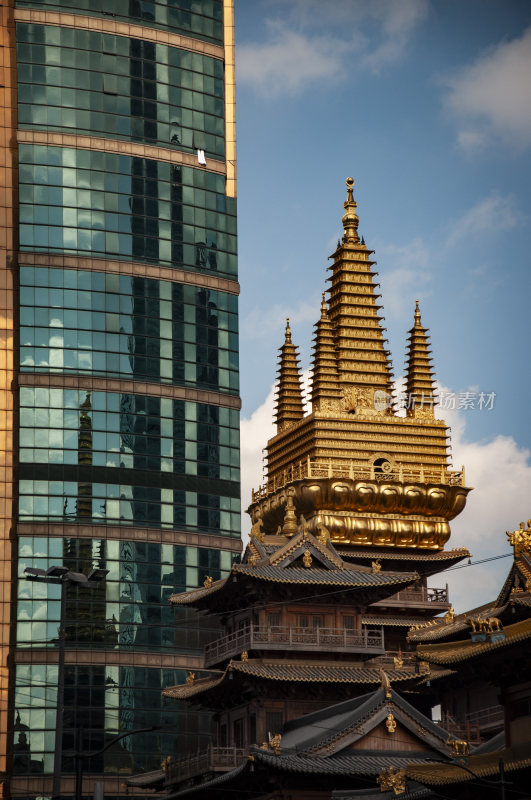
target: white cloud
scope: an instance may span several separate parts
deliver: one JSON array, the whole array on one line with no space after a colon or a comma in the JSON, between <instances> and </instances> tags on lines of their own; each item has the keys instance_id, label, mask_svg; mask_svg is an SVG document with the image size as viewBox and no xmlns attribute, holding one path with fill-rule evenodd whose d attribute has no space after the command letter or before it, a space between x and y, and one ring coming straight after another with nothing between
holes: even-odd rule
<instances>
[{"instance_id":1,"label":"white cloud","mask_svg":"<svg viewBox=\"0 0 531 800\"><path fill-rule=\"evenodd\" d=\"M319 82L340 79L344 76L346 55L354 47L354 43L331 36L310 35L285 28L281 23L270 25L270 39L264 43L241 44L238 49L237 60L238 80L241 85L248 85L264 97L273 97L283 94L293 95Z\"/></svg>"},{"instance_id":2,"label":"white cloud","mask_svg":"<svg viewBox=\"0 0 531 800\"><path fill-rule=\"evenodd\" d=\"M374 72L379 72L382 68L399 60L405 51L414 30L426 16L428 11L428 4L423 0L403 0L399 3L391 1L373 3L373 11L379 15L382 23L382 31L383 35L381 43L365 57L365 64Z\"/></svg>"},{"instance_id":3,"label":"white cloud","mask_svg":"<svg viewBox=\"0 0 531 800\"><path fill-rule=\"evenodd\" d=\"M454 76L446 80L448 90L445 100L446 105L459 119L472 120L474 124L459 134L458 143L467 150L484 141L487 133L495 140L502 139L520 147L531 145L531 42L531 27L519 37L508 41L503 41L482 55L473 63L467 66Z\"/></svg>"},{"instance_id":4,"label":"white cloud","mask_svg":"<svg viewBox=\"0 0 531 800\"><path fill-rule=\"evenodd\" d=\"M491 231L498 233L501 231L516 227L523 221L523 216L517 207L515 199L511 195L503 196L493 192L489 197L479 201L458 219L451 223L450 227L452 232L448 239L448 244L453 245L467 237L485 233Z\"/></svg>"},{"instance_id":5,"label":"white cloud","mask_svg":"<svg viewBox=\"0 0 531 800\"><path fill-rule=\"evenodd\" d=\"M499 436L487 441L470 441L466 435L466 422L469 414L490 413L486 410L461 411L444 409L437 412L452 428L452 460L456 469L465 464L466 484L475 488L469 495L466 509L451 523L452 535L447 547L468 546L475 560L510 552L504 531L517 528L520 521L529 518L529 496L531 488L531 473L530 452L518 446L512 437ZM452 603L458 612L476 606L495 598L500 590L512 560L507 558L480 565L441 573L430 580L431 585L442 586L448 581ZM249 417L242 420L241 430L242 448L242 486L243 508L247 508L251 501L251 490L263 483L262 450L275 431L273 422L274 392L273 386L266 399ZM243 532L246 539L250 528L249 517L243 512ZM440 391L450 391L441 386Z\"/></svg>"},{"instance_id":6,"label":"white cloud","mask_svg":"<svg viewBox=\"0 0 531 800\"><path fill-rule=\"evenodd\" d=\"M274 387L273 385L263 403L247 418L242 418L240 430L241 446L241 475L242 509L242 536L246 542L250 529L250 517L246 514L246 510L251 503L252 489L256 489L264 482L263 461L263 452L268 440L275 434L275 428L273 416L274 412Z\"/></svg>"},{"instance_id":7,"label":"white cloud","mask_svg":"<svg viewBox=\"0 0 531 800\"><path fill-rule=\"evenodd\" d=\"M298 306L277 304L266 307L254 307L241 321L241 336L247 340L264 338L269 340L278 333L278 348L282 343L282 338L286 320L289 316L291 326L298 323L315 322L319 319L321 296L316 294L308 300L301 301ZM296 331L293 331L293 341L297 344Z\"/></svg>"},{"instance_id":8,"label":"white cloud","mask_svg":"<svg viewBox=\"0 0 531 800\"><path fill-rule=\"evenodd\" d=\"M238 79L239 85L247 85L265 97L296 94L323 82L339 81L353 77L352 60L355 55L357 69L375 73L401 58L415 29L427 14L428 0L372 0L371 4L362 0L330 0L324 5L321 0L277 0L269 5L282 7L278 17L267 20L267 39L263 42L245 42L238 45L237 58Z\"/></svg>"}]
</instances>

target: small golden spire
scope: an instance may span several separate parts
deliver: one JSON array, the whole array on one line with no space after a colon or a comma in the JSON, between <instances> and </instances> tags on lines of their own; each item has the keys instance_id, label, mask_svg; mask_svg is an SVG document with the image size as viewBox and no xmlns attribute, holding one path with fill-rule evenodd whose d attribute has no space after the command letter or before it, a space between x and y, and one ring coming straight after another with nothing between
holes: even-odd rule
<instances>
[{"instance_id":1,"label":"small golden spire","mask_svg":"<svg viewBox=\"0 0 531 800\"><path fill-rule=\"evenodd\" d=\"M343 244L359 244L360 240L358 233L359 218L356 213L357 205L353 198L353 192L354 180L351 176L346 179L347 191L347 201L344 203L345 213L342 219L345 232L342 240Z\"/></svg>"},{"instance_id":2,"label":"small golden spire","mask_svg":"<svg viewBox=\"0 0 531 800\"><path fill-rule=\"evenodd\" d=\"M298 526L293 499L292 495L288 495L287 499L283 525L281 529L282 535L291 536L298 532Z\"/></svg>"},{"instance_id":3,"label":"small golden spire","mask_svg":"<svg viewBox=\"0 0 531 800\"><path fill-rule=\"evenodd\" d=\"M285 340L285 342L290 343L291 343L291 335L290 320L288 316L286 319Z\"/></svg>"},{"instance_id":4,"label":"small golden spire","mask_svg":"<svg viewBox=\"0 0 531 800\"><path fill-rule=\"evenodd\" d=\"M298 348L292 343L289 319L287 317L284 344L280 347L277 392L275 407L277 427L279 431L304 417L301 378L298 357Z\"/></svg>"},{"instance_id":5,"label":"small golden spire","mask_svg":"<svg viewBox=\"0 0 531 800\"><path fill-rule=\"evenodd\" d=\"M407 346L407 369L406 380L407 416L415 416L416 411L424 415L433 418L433 410L436 400L435 382L431 360L430 342L427 329L422 326L419 304L417 299L414 314L414 326L410 329Z\"/></svg>"},{"instance_id":6,"label":"small golden spire","mask_svg":"<svg viewBox=\"0 0 531 800\"><path fill-rule=\"evenodd\" d=\"M312 363L311 392L312 406L313 410L325 411L340 405L341 393L338 374L336 346L334 336L334 328L328 317L328 311L324 292L322 292L321 315L315 326Z\"/></svg>"}]
</instances>

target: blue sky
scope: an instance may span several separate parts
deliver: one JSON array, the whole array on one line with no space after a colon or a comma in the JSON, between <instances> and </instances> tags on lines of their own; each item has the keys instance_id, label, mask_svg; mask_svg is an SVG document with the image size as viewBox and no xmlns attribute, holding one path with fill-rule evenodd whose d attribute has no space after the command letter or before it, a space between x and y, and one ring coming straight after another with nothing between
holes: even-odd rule
<instances>
[{"instance_id":1,"label":"blue sky","mask_svg":"<svg viewBox=\"0 0 531 800\"><path fill-rule=\"evenodd\" d=\"M411 326L415 298L420 300L424 324L430 328L437 379L452 392L496 392L494 409L442 412L454 426L453 462L467 455L476 496L455 526L455 543L473 542L471 548L480 554L508 552L503 532L531 514L525 503L531 486L529 404L531 376L529 367L531 122L531 4L506 0L236 0L239 240L244 469L248 469L270 433L266 400L275 377L277 347L282 343L285 316L289 315L304 369L309 363L312 325L316 321L330 254L340 233L346 176L353 175L361 230L377 261L395 377L403 375L406 332ZM491 569L484 581L499 580Z\"/></svg>"}]
</instances>

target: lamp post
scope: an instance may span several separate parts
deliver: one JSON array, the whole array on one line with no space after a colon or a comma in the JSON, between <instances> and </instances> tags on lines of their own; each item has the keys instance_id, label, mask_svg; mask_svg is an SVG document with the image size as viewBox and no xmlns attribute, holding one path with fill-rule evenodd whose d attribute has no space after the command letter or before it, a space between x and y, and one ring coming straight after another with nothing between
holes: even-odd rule
<instances>
[{"instance_id":1,"label":"lamp post","mask_svg":"<svg viewBox=\"0 0 531 800\"><path fill-rule=\"evenodd\" d=\"M75 792L74 796L75 800L82 800L83 768L83 761L100 755L120 740L136 734L151 732L166 729L162 726L151 726L127 731L120 734L111 739L106 745L97 751L89 752L82 751L83 741L83 732L81 728L78 729L76 748L73 752L73 757L75 761Z\"/></svg>"},{"instance_id":2,"label":"lamp post","mask_svg":"<svg viewBox=\"0 0 531 800\"><path fill-rule=\"evenodd\" d=\"M33 581L44 583L60 585L61 589L59 635L57 699L56 717L55 744L52 800L59 800L61 793L63 722L64 709L65 645L66 591L68 585L76 586L80 588L94 589L98 587L108 574L108 570L98 568L91 570L88 576L82 573L74 572L61 565L54 565L45 570L40 568L29 567L24 570L27 579Z\"/></svg>"}]
</instances>

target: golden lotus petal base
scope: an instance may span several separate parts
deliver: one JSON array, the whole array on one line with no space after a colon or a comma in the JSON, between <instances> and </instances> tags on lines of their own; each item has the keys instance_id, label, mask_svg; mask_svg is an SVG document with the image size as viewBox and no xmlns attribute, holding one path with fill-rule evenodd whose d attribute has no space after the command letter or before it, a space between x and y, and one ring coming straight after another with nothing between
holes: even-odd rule
<instances>
[{"instance_id":1,"label":"golden lotus petal base","mask_svg":"<svg viewBox=\"0 0 531 800\"><path fill-rule=\"evenodd\" d=\"M310 530L317 534L323 526L329 531L332 542L347 544L410 548L442 549L450 535L449 521L463 510L469 489L462 486L432 483L338 479L332 478L298 480L253 503L249 509L253 521L262 520L264 532L275 533L283 522L287 503L294 505L297 518L303 515Z\"/></svg>"}]
</instances>

